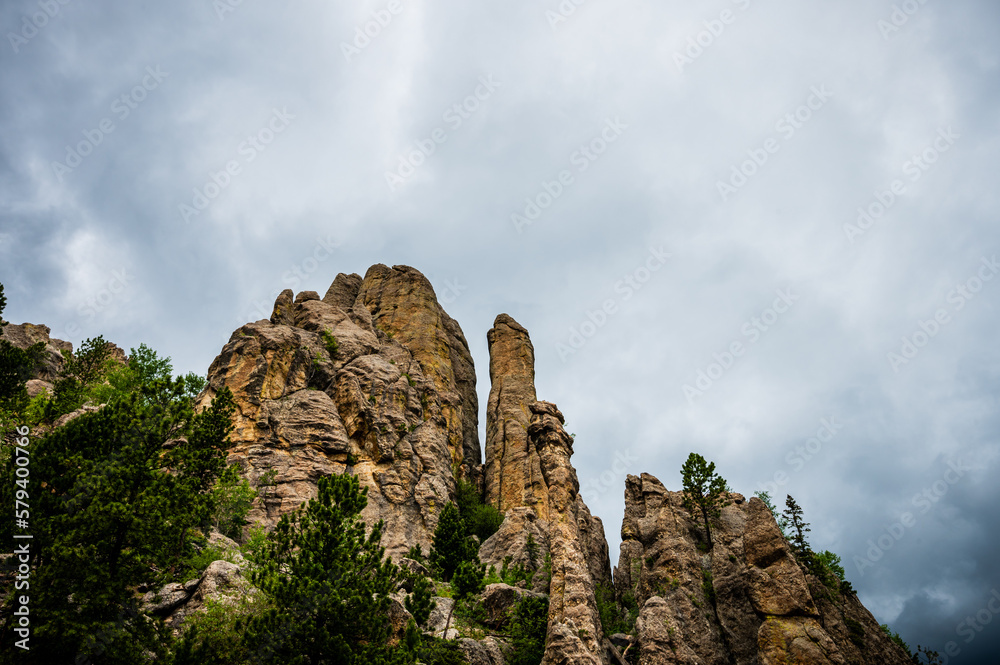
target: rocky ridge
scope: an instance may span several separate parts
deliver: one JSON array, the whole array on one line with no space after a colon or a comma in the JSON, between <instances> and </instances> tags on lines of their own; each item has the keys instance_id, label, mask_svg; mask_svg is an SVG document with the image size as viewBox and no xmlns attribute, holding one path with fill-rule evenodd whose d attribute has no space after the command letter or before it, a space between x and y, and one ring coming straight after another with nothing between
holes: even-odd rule
<instances>
[{"instance_id":1,"label":"rocky ridge","mask_svg":"<svg viewBox=\"0 0 1000 665\"><path fill-rule=\"evenodd\" d=\"M282 292L270 319L247 324L236 331L208 370L208 387L199 399L203 406L225 385L235 394L237 413L229 458L258 486L271 474L275 486L254 507L250 520L268 526L315 494L318 479L327 474L354 473L368 490L367 522L385 521L383 543L395 560L414 570L421 564L402 558L413 544L428 550L441 507L454 498L459 477L480 488L486 502L503 511L504 523L478 548L481 561L498 569L506 562L540 570L530 590L494 583L481 596L489 628L503 626L505 614L521 595L547 594L549 610L544 664L736 665L909 663L854 595L829 589L797 563L768 508L758 500L733 494L715 530L715 547L704 552L699 528L681 506L681 497L650 475L628 476L619 563L613 575L603 525L584 504L571 458L575 441L564 429L565 417L553 403L538 400L534 384L534 349L527 331L511 317L501 313L488 334L491 388L486 409L485 462L480 456L474 369L469 347L458 324L443 311L427 278L411 267L375 265L364 276L339 274L325 294ZM213 567L200 579L149 596L150 606L180 622L214 592L230 596L243 588L238 563ZM451 620L453 600L438 595L428 631L457 641L471 664L503 665L506 647L501 638L463 635ZM633 604L638 614L632 635L607 635L596 594L600 584L612 589L619 606ZM401 590L393 606L392 624L399 630L408 620Z\"/></svg>"}]
</instances>

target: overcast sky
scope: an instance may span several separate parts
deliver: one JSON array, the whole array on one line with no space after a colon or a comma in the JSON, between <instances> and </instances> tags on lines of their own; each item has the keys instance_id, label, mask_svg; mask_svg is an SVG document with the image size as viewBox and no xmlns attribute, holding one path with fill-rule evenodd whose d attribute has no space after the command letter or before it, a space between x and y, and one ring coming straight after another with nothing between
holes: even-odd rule
<instances>
[{"instance_id":1,"label":"overcast sky","mask_svg":"<svg viewBox=\"0 0 1000 665\"><path fill-rule=\"evenodd\" d=\"M487 3L405 0L345 3L218 0L129 3L7 0L0 12L0 278L9 296L8 321L44 323L73 344L100 333L127 349L144 342L173 359L176 371L204 373L235 327L268 316L275 294L283 288L324 291L338 272L364 272L373 263L413 265L427 275L471 342L482 404L489 392L486 335L496 314L507 311L530 331L536 350L538 395L559 405L576 437L575 463L588 504L603 520L616 562L626 473L649 472L679 490L681 464L691 450L714 460L733 488L749 496L769 483L779 503L790 492L804 508L814 548L838 552L865 605L911 643L954 652L951 663L993 663L1000 646L1000 619L984 626L1000 606L998 412L1000 299L997 174L1000 157L1000 5L983 0L710 1L588 0Z\"/></svg>"}]
</instances>

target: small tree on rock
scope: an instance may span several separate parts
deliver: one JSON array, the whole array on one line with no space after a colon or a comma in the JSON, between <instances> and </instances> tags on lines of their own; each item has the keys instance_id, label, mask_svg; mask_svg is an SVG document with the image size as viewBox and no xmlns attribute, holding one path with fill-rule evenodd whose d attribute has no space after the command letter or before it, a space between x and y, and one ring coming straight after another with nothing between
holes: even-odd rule
<instances>
[{"instance_id":1,"label":"small tree on rock","mask_svg":"<svg viewBox=\"0 0 1000 665\"><path fill-rule=\"evenodd\" d=\"M251 573L251 579L268 597L273 606L261 615L253 617L246 626L247 643L264 661L304 665L344 664L351 665L388 663L395 657L388 644L392 632L388 617L391 595L399 585L400 573L380 544L383 526L380 521L369 530L359 516L367 503L367 489L361 488L357 477L345 474L320 478L318 485L318 496L283 518L269 536L260 568Z\"/></svg>"},{"instance_id":2,"label":"small tree on rock","mask_svg":"<svg viewBox=\"0 0 1000 665\"><path fill-rule=\"evenodd\" d=\"M453 575L461 563L474 560L478 557L474 545L466 535L465 525L455 504L449 502L442 511L434 534L432 547L429 557L431 564L439 570L444 581L451 581Z\"/></svg>"},{"instance_id":3,"label":"small tree on rock","mask_svg":"<svg viewBox=\"0 0 1000 665\"><path fill-rule=\"evenodd\" d=\"M791 532L791 536L790 540L793 548L798 554L803 555L807 553L810 549L805 534L810 531L809 524L803 521L803 511L791 495L786 495L786 508L783 512Z\"/></svg>"},{"instance_id":4,"label":"small tree on rock","mask_svg":"<svg viewBox=\"0 0 1000 665\"><path fill-rule=\"evenodd\" d=\"M727 482L715 472L715 464L707 461L700 455L692 452L682 467L683 493L683 504L696 522L700 520L704 524L708 549L712 548L711 524L721 516L721 508L729 504L729 488Z\"/></svg>"}]
</instances>

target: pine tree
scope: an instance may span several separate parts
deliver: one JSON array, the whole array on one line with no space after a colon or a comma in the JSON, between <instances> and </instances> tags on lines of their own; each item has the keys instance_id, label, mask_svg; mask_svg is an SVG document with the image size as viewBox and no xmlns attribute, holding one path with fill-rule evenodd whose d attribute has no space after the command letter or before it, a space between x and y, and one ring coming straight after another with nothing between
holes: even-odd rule
<instances>
[{"instance_id":1,"label":"pine tree","mask_svg":"<svg viewBox=\"0 0 1000 665\"><path fill-rule=\"evenodd\" d=\"M30 650L22 662L49 663L100 659L101 663L142 663L162 653L170 635L160 622L138 612L135 588L177 581L170 576L190 554L190 531L208 520L213 510L209 490L221 467L234 408L229 390L220 391L211 407L196 416L181 379L165 385L145 386L141 394L134 394L78 418L31 443L31 473L27 491L32 500L30 568L33 636ZM0 638L10 641L12 625L6 620L0 628ZM0 474L3 485L14 483L8 468ZM2 537L9 541L11 525L3 521ZM2 616L10 617L9 607Z\"/></svg>"},{"instance_id":2,"label":"pine tree","mask_svg":"<svg viewBox=\"0 0 1000 665\"><path fill-rule=\"evenodd\" d=\"M792 532L791 539L791 544L796 553L800 555L806 555L810 550L805 534L810 531L809 524L802 519L803 511L791 495L786 495L786 508L783 513Z\"/></svg>"},{"instance_id":3,"label":"pine tree","mask_svg":"<svg viewBox=\"0 0 1000 665\"><path fill-rule=\"evenodd\" d=\"M413 589L410 595L406 598L404 603L405 607L411 614L417 626L424 627L431 613L436 607L436 603L432 600L434 589L433 583L425 577L421 575L416 575L414 580Z\"/></svg>"},{"instance_id":4,"label":"pine tree","mask_svg":"<svg viewBox=\"0 0 1000 665\"><path fill-rule=\"evenodd\" d=\"M248 645L256 655L255 660L293 665L347 665L406 661L405 650L393 651L387 645L391 630L388 618L390 595L398 586L401 576L399 569L386 557L380 543L383 525L377 523L368 534L360 515L367 503L367 489L361 489L357 477L346 474L319 479L317 497L281 520L269 538L260 569L252 574L252 579L273 603L273 609L249 621L246 631Z\"/></svg>"},{"instance_id":5,"label":"pine tree","mask_svg":"<svg viewBox=\"0 0 1000 665\"><path fill-rule=\"evenodd\" d=\"M451 581L453 575L461 563L477 559L477 554L474 546L466 534L465 525L455 504L449 502L442 511L434 534L432 547L429 557L431 564L440 571L443 581Z\"/></svg>"},{"instance_id":6,"label":"pine tree","mask_svg":"<svg viewBox=\"0 0 1000 665\"><path fill-rule=\"evenodd\" d=\"M478 557L473 561L464 561L459 564L455 572L453 579L453 587L455 591L455 597L459 599L467 599L472 596L477 595L484 590L486 569L484 565L480 563Z\"/></svg>"},{"instance_id":7,"label":"pine tree","mask_svg":"<svg viewBox=\"0 0 1000 665\"><path fill-rule=\"evenodd\" d=\"M715 464L707 462L702 456L692 452L682 467L683 497L683 504L696 522L701 519L705 529L708 550L712 548L711 524L721 516L721 508L729 504L729 488L727 482L715 472Z\"/></svg>"}]
</instances>

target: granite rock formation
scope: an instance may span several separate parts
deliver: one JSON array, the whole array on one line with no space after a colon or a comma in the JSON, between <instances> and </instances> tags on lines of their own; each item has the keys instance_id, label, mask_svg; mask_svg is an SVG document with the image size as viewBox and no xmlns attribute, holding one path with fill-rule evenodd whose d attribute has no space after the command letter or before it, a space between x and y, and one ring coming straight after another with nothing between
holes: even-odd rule
<instances>
[{"instance_id":1,"label":"granite rock formation","mask_svg":"<svg viewBox=\"0 0 1000 665\"><path fill-rule=\"evenodd\" d=\"M570 460L573 450L573 438L563 429L564 417L554 404L537 400L534 384L534 350L526 330L507 314L500 314L488 334L491 388L487 410L487 433L484 484L486 500L507 515L499 531L480 546L480 557L484 562L499 566L504 556L512 556L515 562L528 562L531 558L527 545L529 532L540 554L550 558L551 577L545 590L549 595L549 623L543 665L609 663L608 650L595 599L596 585L612 583L608 549L600 519L591 515L579 493L579 481Z\"/></svg>"},{"instance_id":2,"label":"granite rock formation","mask_svg":"<svg viewBox=\"0 0 1000 665\"><path fill-rule=\"evenodd\" d=\"M40 343L44 345L41 361L33 376L33 383L29 387L29 394L38 394L41 388L51 390L52 384L58 377L64 362L63 350L72 354L73 348L72 343L50 337L51 330L48 326L28 323L21 324L11 324L4 326L0 338L23 350Z\"/></svg>"},{"instance_id":3,"label":"granite rock formation","mask_svg":"<svg viewBox=\"0 0 1000 665\"><path fill-rule=\"evenodd\" d=\"M527 331L511 317L501 313L488 334L491 388L486 410L485 462L480 456L474 369L469 347L458 324L444 312L425 277L410 267L375 265L364 276L339 274L322 299L317 292L281 293L270 318L237 329L209 370L208 386L199 399L203 406L224 386L232 390L238 407L229 458L258 487L272 474L274 483L248 518L268 526L315 494L317 479L328 474L354 473L368 490L367 522L385 521L383 544L395 559L416 574L428 573L420 563L403 558L413 544L428 552L441 507L454 498L457 478L468 478L505 517L498 531L479 546L480 559L499 570L505 562L535 571L531 590L492 584L481 596L488 628L501 630L519 596L548 594L549 613L543 665L723 665L909 663L908 657L883 632L855 595L828 588L797 562L769 510L759 501L734 494L713 531L715 546L705 552L699 528L682 507L681 494L669 491L652 475L628 476L619 566L612 572L602 522L585 506L571 458L575 441L564 429L564 416L554 404L538 399L534 383L534 349ZM457 641L471 664L503 665L507 646L495 637L468 639L453 617L454 599L437 596L427 631ZM607 635L598 611L597 590L601 584L613 589L618 600L633 599L639 612L632 635ZM156 611L173 616L197 610L202 580L160 591L167 604ZM402 607L403 588L393 607L397 639L408 615ZM226 579L238 588L238 571L223 565L212 574Z\"/></svg>"},{"instance_id":4,"label":"granite rock formation","mask_svg":"<svg viewBox=\"0 0 1000 665\"><path fill-rule=\"evenodd\" d=\"M792 663L815 665L905 664L909 657L882 632L877 622L853 594L827 588L798 564L768 508L758 499L732 494L713 532L714 547L705 552L701 529L682 507L682 493L669 491L653 475L627 476L621 550L614 581L619 598L632 597L641 609L636 626L641 665L699 664L774 665Z\"/></svg>"},{"instance_id":5,"label":"granite rock formation","mask_svg":"<svg viewBox=\"0 0 1000 665\"><path fill-rule=\"evenodd\" d=\"M466 340L458 324L443 311L428 280L412 267L375 265L364 276L339 274L323 298L310 290L294 296L288 289L277 298L271 319L247 324L236 331L208 370L208 386L199 399L204 406L225 386L233 392L237 405L229 462L241 465L244 475L258 485L267 472L274 472L273 487L248 518L272 527L280 517L316 494L316 483L321 476L350 472L368 489L368 505L362 516L369 523L385 521L383 544L396 559L417 543L427 552L441 507L454 497L457 474L474 479L480 464L474 366Z\"/></svg>"}]
</instances>

